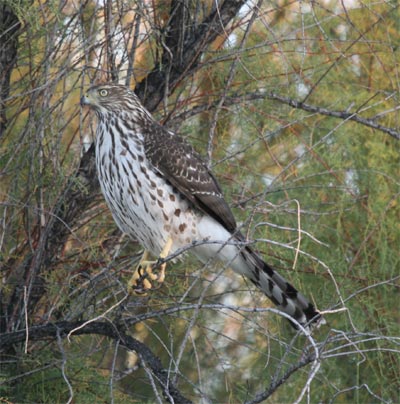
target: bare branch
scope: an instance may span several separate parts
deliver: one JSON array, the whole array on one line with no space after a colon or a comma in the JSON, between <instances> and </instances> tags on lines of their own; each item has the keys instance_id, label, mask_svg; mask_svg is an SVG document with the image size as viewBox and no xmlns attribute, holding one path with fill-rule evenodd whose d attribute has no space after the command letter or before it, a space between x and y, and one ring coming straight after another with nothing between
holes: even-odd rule
<instances>
[{"instance_id":1,"label":"bare branch","mask_svg":"<svg viewBox=\"0 0 400 404\"><path fill-rule=\"evenodd\" d=\"M336 111L326 108L309 104L287 97L282 96L272 92L265 92L257 91L251 93L231 95L225 97L224 106L227 107L234 105L239 105L245 102L266 99L271 99L290 106L296 109L299 109L321 115L333 117L347 121L353 121L363 125L380 131L391 136L397 140L400 140L400 131L396 130L395 128L387 127L376 122L375 118L372 119L364 118L359 115L359 111L354 112L344 111ZM173 117L172 121L173 125L177 125L182 122L191 117L213 109L218 107L219 103L217 101L207 104L201 104L197 105L191 109L181 112Z\"/></svg>"},{"instance_id":2,"label":"bare branch","mask_svg":"<svg viewBox=\"0 0 400 404\"><path fill-rule=\"evenodd\" d=\"M65 339L69 333L74 330L74 335L101 335L112 339L119 342L120 345L138 353L143 361L151 372L155 382L159 384L167 401L178 404L188 404L192 402L184 397L180 392L167 377L168 373L162 366L160 360L147 346L136 339L126 334L123 327L109 322L91 322L80 328L85 322L73 322L63 321L57 323L31 327L29 331L30 340L33 341L45 340L49 338L56 340L58 336ZM26 334L25 329L15 332L0 335L0 349L5 349L13 345L23 342ZM70 389L71 395L72 399L72 392Z\"/></svg>"}]
</instances>

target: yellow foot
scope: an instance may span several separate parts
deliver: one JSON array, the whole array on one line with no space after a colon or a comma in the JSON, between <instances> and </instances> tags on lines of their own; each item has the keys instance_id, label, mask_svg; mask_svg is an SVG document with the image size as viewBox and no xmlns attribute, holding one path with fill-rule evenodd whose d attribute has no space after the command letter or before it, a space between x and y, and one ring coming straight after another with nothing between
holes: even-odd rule
<instances>
[{"instance_id":1,"label":"yellow foot","mask_svg":"<svg viewBox=\"0 0 400 404\"><path fill-rule=\"evenodd\" d=\"M134 273L132 277L128 283L128 289L129 293L132 293L145 296L147 291L153 288L152 280L160 284L165 280L165 272L166 262L160 265L158 261L154 261L142 260L139 264ZM159 266L159 270L158 268L156 272L153 268Z\"/></svg>"},{"instance_id":2,"label":"yellow foot","mask_svg":"<svg viewBox=\"0 0 400 404\"><path fill-rule=\"evenodd\" d=\"M158 287L164 282L165 278L166 263L160 263L160 260L166 258L168 255L172 246L172 240L170 237L159 255L159 260L154 261L148 260L149 252L145 251L140 262L128 284L128 292L131 294L135 294L145 296L147 291L154 288L151 281L155 281L159 284ZM156 267L158 271L154 271Z\"/></svg>"}]
</instances>

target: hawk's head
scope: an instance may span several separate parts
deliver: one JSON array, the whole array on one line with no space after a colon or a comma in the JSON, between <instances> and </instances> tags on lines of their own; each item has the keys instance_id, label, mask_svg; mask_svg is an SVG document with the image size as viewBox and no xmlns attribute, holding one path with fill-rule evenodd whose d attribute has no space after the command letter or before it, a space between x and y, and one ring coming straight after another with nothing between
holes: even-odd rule
<instances>
[{"instance_id":1,"label":"hawk's head","mask_svg":"<svg viewBox=\"0 0 400 404\"><path fill-rule=\"evenodd\" d=\"M92 107L99 117L103 117L111 113L118 115L122 113L141 113L145 110L139 100L132 90L125 86L114 84L104 84L91 87L81 99L81 105Z\"/></svg>"}]
</instances>

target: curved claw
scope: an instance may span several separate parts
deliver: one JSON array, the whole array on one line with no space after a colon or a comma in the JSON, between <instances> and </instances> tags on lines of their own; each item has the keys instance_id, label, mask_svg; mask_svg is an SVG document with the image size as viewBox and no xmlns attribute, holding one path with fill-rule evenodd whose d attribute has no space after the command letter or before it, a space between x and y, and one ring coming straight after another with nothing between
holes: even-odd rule
<instances>
[{"instance_id":1,"label":"curved claw","mask_svg":"<svg viewBox=\"0 0 400 404\"><path fill-rule=\"evenodd\" d=\"M130 293L132 292L138 295L145 296L147 291L151 289L158 289L165 279L165 273L166 263L160 264L160 260L156 261L141 261L134 273L132 277L128 283L128 288ZM157 288L153 287L152 280L159 284ZM159 270L156 271L154 270L159 267Z\"/></svg>"},{"instance_id":2,"label":"curved claw","mask_svg":"<svg viewBox=\"0 0 400 404\"><path fill-rule=\"evenodd\" d=\"M173 243L171 237L166 243L157 260L153 261L148 260L149 252L145 251L140 262L128 284L128 289L130 293L132 292L139 295L145 296L147 290L154 289L151 281L155 281L159 284L157 288L164 282L165 278L166 261L165 263L164 260L168 255Z\"/></svg>"}]
</instances>

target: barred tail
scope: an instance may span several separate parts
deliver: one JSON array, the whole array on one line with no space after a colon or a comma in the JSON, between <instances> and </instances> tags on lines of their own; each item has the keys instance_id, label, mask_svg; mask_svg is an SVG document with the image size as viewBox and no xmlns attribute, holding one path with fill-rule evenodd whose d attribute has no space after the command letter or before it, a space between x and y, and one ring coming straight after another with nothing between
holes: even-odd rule
<instances>
[{"instance_id":1,"label":"barred tail","mask_svg":"<svg viewBox=\"0 0 400 404\"><path fill-rule=\"evenodd\" d=\"M250 279L279 309L292 317L309 332L312 326L317 326L326 322L321 315L309 301L287 281L272 268L253 250L248 246L241 248L241 245L245 239L238 231L234 236L212 218L205 216L198 222L198 235L200 240L217 240L220 242L212 243L208 243L194 247L193 251L202 262L207 262L208 259L217 258L226 265L230 267L236 272ZM296 329L296 323L292 321L291 323Z\"/></svg>"},{"instance_id":2,"label":"barred tail","mask_svg":"<svg viewBox=\"0 0 400 404\"><path fill-rule=\"evenodd\" d=\"M235 263L239 263L239 261L234 262L232 266L234 270L247 276L279 309L292 317L310 332L311 326L318 326L325 322L321 315L316 309L312 303L310 303L304 295L296 289L285 279L266 263L262 259L255 251L248 247L241 252L243 258L242 263L245 261L248 269L243 272L243 268L235 268ZM292 327L297 328L295 323L291 321Z\"/></svg>"}]
</instances>

